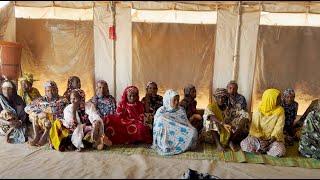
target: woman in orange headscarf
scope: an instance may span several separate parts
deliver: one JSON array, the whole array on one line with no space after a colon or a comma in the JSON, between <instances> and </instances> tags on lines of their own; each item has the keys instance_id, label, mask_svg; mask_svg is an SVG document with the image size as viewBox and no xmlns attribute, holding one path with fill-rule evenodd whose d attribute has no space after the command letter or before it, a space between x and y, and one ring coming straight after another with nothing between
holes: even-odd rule
<instances>
[{"instance_id":1,"label":"woman in orange headscarf","mask_svg":"<svg viewBox=\"0 0 320 180\"><path fill-rule=\"evenodd\" d=\"M280 91L276 89L268 89L263 93L262 100L257 111L253 113L251 127L250 126L249 136L242 141L240 145L242 150L247 152L262 153L266 153L269 155L276 157L280 157L285 155L285 151L284 138L283 130L285 122L285 116L284 109L280 105Z\"/></svg>"}]
</instances>

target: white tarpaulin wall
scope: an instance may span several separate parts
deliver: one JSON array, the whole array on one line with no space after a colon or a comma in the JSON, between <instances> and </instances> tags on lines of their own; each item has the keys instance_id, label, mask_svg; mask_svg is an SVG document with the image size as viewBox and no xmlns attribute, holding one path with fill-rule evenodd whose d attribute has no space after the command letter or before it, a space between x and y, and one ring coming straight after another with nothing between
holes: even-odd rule
<instances>
[{"instance_id":1,"label":"white tarpaulin wall","mask_svg":"<svg viewBox=\"0 0 320 180\"><path fill-rule=\"evenodd\" d=\"M239 50L238 68L233 69L234 64L233 58L236 41L237 23L237 2L176 2L157 2L153 1L145 2L121 2L117 3L116 14L116 43L115 70L112 55L112 40L108 39L108 28L112 23L112 18L111 13L108 7L109 2L84 2L78 3L53 1L37 2L27 2L17 1L14 5L22 7L28 6L35 7L59 7L64 8L87 9L93 8L93 28L95 72L94 75L96 80L100 79L104 79L108 81L112 94L116 94L119 99L124 88L133 83L133 54L132 25L131 8L143 10L166 10L201 11L217 11L217 20L215 38L215 53L212 78L213 82L212 87L212 91L219 87L225 87L228 81L232 79L233 72L236 72L239 85L239 92L245 95L249 105L251 102L251 97L253 97L253 103L256 96L252 96L254 88L254 79L257 78L255 70L256 59L260 62L256 52L259 46L259 39L261 41L260 24L266 25L282 25L281 22L275 22L273 17L281 15L286 16L286 13L299 13L302 15L308 13L310 16L308 23L301 24L303 16L294 18L296 26L318 26L318 16L313 15L320 13L320 9L319 2L248 2L244 2L242 9L240 32L239 37L240 41L238 46ZM260 18L261 12L271 12L267 22L264 15ZM316 90L310 90L313 91L312 97L317 97ZM287 18L284 22L289 22L293 19ZM112 91L115 84L116 86L116 92ZM311 55L317 52L309 51ZM299 58L302 63L304 59ZM302 81L306 79L302 76ZM301 108L299 112L304 111ZM282 58L280 53L279 58ZM293 88L299 88L298 86ZM298 102L300 101L298 96Z\"/></svg>"}]
</instances>

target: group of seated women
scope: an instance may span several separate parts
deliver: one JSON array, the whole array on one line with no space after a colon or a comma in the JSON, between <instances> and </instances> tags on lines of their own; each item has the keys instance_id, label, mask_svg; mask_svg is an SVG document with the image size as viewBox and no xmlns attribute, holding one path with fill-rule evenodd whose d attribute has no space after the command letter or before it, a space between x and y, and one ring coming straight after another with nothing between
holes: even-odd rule
<instances>
[{"instance_id":1,"label":"group of seated women","mask_svg":"<svg viewBox=\"0 0 320 180\"><path fill-rule=\"evenodd\" d=\"M294 100L295 94L293 89L287 89L282 93L276 89L268 89L263 93L262 100L257 110L253 112L252 119L249 115L245 98L237 92L238 86L235 81L230 81L226 88L217 88L213 95L213 101L207 106L203 112L197 109L196 88L192 85L187 85L184 89L184 96L181 102L178 92L172 89L167 90L163 97L157 94L158 88L156 82L149 82L146 86L146 95L140 101L138 88L134 86L127 87L123 93L120 101L117 105L115 98L109 94L108 85L106 81L101 80L96 83L95 95L85 103L85 94L81 87L81 80L75 76L68 78L68 87L63 96L59 96L58 85L53 81L48 81L44 83L45 96L41 96L38 90L32 86L34 80L32 74L26 73L19 81L21 88L18 92L15 84L9 80L4 80L1 85L0 104L0 134L5 136L8 143L23 143L27 141L33 146L42 146L49 142L53 149L61 151L72 150L81 151L87 148L94 148L100 150L116 144L152 144L152 148L160 155L173 155L194 149L201 143L214 143L218 151L225 151L228 147L233 151L241 150L258 154L263 153L277 157L285 156L286 147L292 145L294 141L299 141L299 152L304 156L320 159L320 110L318 101L314 101L300 120L295 121L299 104ZM27 127L31 122L34 134L32 138L28 140Z\"/></svg>"}]
</instances>

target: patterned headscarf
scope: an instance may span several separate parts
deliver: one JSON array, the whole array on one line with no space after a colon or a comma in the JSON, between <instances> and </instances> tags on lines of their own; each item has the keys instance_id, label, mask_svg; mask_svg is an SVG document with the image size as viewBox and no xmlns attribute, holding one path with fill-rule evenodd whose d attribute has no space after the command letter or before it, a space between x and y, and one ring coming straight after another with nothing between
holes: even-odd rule
<instances>
[{"instance_id":1,"label":"patterned headscarf","mask_svg":"<svg viewBox=\"0 0 320 180\"><path fill-rule=\"evenodd\" d=\"M54 81L48 80L50 81L46 81L44 84L45 89L47 87L52 87L58 89L57 85Z\"/></svg>"},{"instance_id":2,"label":"patterned headscarf","mask_svg":"<svg viewBox=\"0 0 320 180\"><path fill-rule=\"evenodd\" d=\"M166 91L164 95L163 101L163 105L166 110L171 111L175 109L171 106L171 102L173 98L177 95L179 95L178 92L174 91L173 89L170 89Z\"/></svg>"},{"instance_id":3,"label":"patterned headscarf","mask_svg":"<svg viewBox=\"0 0 320 180\"><path fill-rule=\"evenodd\" d=\"M295 96L295 91L291 88L286 89L283 93L283 97L286 97L291 95Z\"/></svg>"},{"instance_id":4,"label":"patterned headscarf","mask_svg":"<svg viewBox=\"0 0 320 180\"><path fill-rule=\"evenodd\" d=\"M81 82L79 77L77 76L71 76L70 78L69 76L67 87L67 91L72 90L72 86L71 88L72 84L72 81L75 79L79 81L80 82Z\"/></svg>"},{"instance_id":5,"label":"patterned headscarf","mask_svg":"<svg viewBox=\"0 0 320 180\"><path fill-rule=\"evenodd\" d=\"M228 92L227 91L225 88L217 88L214 94L215 97L219 97L228 96Z\"/></svg>"},{"instance_id":6,"label":"patterned headscarf","mask_svg":"<svg viewBox=\"0 0 320 180\"><path fill-rule=\"evenodd\" d=\"M98 83L102 84L106 84L104 85L108 86L108 83L104 80L98 80L96 84L100 84Z\"/></svg>"},{"instance_id":7,"label":"patterned headscarf","mask_svg":"<svg viewBox=\"0 0 320 180\"><path fill-rule=\"evenodd\" d=\"M104 80L98 80L96 84L96 85L100 84L104 84L108 89L108 83ZM110 95L109 92L106 96L109 96ZM104 93L103 96L105 96L105 95Z\"/></svg>"},{"instance_id":8,"label":"patterned headscarf","mask_svg":"<svg viewBox=\"0 0 320 180\"><path fill-rule=\"evenodd\" d=\"M128 102L127 95L131 92L137 93L137 101L139 101L139 91L137 87L135 86L130 86L125 89L121 98L121 102L120 103L125 106L126 106L126 105Z\"/></svg>"},{"instance_id":9,"label":"patterned headscarf","mask_svg":"<svg viewBox=\"0 0 320 180\"><path fill-rule=\"evenodd\" d=\"M72 93L76 93L80 99L82 105L83 104L85 103L85 98L83 96L83 92L82 94L83 90L79 89L73 89L72 91L71 89L70 97Z\"/></svg>"},{"instance_id":10,"label":"patterned headscarf","mask_svg":"<svg viewBox=\"0 0 320 180\"><path fill-rule=\"evenodd\" d=\"M22 77L20 78L19 79L20 83L22 81L27 81L31 84L33 84L34 81L39 81L34 79L33 78L33 74L29 73L24 73Z\"/></svg>"},{"instance_id":11,"label":"patterned headscarf","mask_svg":"<svg viewBox=\"0 0 320 180\"><path fill-rule=\"evenodd\" d=\"M146 89L148 89L148 87L152 84L156 86L156 88L158 88L156 82L150 81L149 81L146 86Z\"/></svg>"},{"instance_id":12,"label":"patterned headscarf","mask_svg":"<svg viewBox=\"0 0 320 180\"><path fill-rule=\"evenodd\" d=\"M237 86L238 86L237 82L234 80L233 80L229 81L230 82L226 85L228 86L232 84L236 85Z\"/></svg>"},{"instance_id":13,"label":"patterned headscarf","mask_svg":"<svg viewBox=\"0 0 320 180\"><path fill-rule=\"evenodd\" d=\"M192 89L196 89L194 85L190 84L188 84L184 89L184 95L185 97L189 97Z\"/></svg>"},{"instance_id":14,"label":"patterned headscarf","mask_svg":"<svg viewBox=\"0 0 320 180\"><path fill-rule=\"evenodd\" d=\"M55 95L58 96L58 88L57 84L53 81L49 80L50 81L46 81L44 84L44 87L47 88L47 87L51 87L55 89L57 94Z\"/></svg>"}]
</instances>

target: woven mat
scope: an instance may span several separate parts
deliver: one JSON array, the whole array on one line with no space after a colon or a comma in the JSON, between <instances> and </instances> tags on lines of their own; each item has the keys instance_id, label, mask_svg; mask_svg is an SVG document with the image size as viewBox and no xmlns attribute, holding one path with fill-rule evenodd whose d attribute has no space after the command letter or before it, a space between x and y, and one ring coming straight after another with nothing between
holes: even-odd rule
<instances>
[{"instance_id":1,"label":"woven mat","mask_svg":"<svg viewBox=\"0 0 320 180\"><path fill-rule=\"evenodd\" d=\"M186 152L178 155L170 156L161 156L157 154L154 150L150 148L150 145L116 145L108 148L104 153L113 153L126 155L139 154L150 156L153 156L165 158L188 159L201 160L210 160L230 162L247 163L263 164L267 164L277 166L297 167L317 169L320 168L320 160L318 160L301 156L298 152L298 143L293 144L295 145L287 148L286 156L284 157L278 158L267 155L258 155L241 151L233 152L229 150L225 152L217 152L214 145L208 144L202 144L195 150Z\"/></svg>"}]
</instances>

